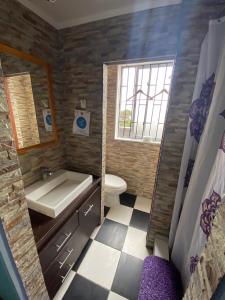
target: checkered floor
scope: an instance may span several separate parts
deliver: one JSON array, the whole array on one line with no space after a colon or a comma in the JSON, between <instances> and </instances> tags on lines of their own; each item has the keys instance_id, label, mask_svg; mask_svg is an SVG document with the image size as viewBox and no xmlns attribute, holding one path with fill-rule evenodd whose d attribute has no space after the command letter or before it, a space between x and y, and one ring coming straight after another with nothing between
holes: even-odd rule
<instances>
[{"instance_id":1,"label":"checkered floor","mask_svg":"<svg viewBox=\"0 0 225 300\"><path fill-rule=\"evenodd\" d=\"M144 258L150 254L148 250L145 246L147 228L149 220L150 204L150 200L125 193L121 196L120 205L110 209L105 206L105 218L103 224L96 228L82 253L65 282L53 300L70 300L74 299L85 300L126 300L124 299L136 300L138 296L140 277Z\"/></svg>"}]
</instances>

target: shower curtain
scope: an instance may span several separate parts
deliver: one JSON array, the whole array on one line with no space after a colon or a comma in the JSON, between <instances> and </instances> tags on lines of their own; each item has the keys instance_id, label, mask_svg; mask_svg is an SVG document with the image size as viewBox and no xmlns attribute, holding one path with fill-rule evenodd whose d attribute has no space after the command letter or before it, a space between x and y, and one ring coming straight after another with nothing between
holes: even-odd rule
<instances>
[{"instance_id":1,"label":"shower curtain","mask_svg":"<svg viewBox=\"0 0 225 300\"><path fill-rule=\"evenodd\" d=\"M225 139L223 135L225 128L225 19L211 21L209 25L209 30L204 40L202 45L196 81L193 97L193 101L190 110L190 116L182 160L180 173L172 221L169 241L172 260L180 271L182 276L184 287L187 286L190 275L194 270L199 258L201 251L207 240L211 230L211 222L218 207L223 200L225 189L225 153Z\"/></svg>"}]
</instances>

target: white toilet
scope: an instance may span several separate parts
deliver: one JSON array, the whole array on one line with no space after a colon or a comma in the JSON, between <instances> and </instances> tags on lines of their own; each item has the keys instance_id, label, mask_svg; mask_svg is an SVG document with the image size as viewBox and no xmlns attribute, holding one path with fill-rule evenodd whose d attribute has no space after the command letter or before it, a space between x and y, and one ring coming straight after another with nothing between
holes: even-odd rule
<instances>
[{"instance_id":1,"label":"white toilet","mask_svg":"<svg viewBox=\"0 0 225 300\"><path fill-rule=\"evenodd\" d=\"M120 200L119 198L120 194L124 193L127 189L127 183L121 178L117 176L109 174L106 174L105 177L105 206L110 207L120 204Z\"/></svg>"}]
</instances>

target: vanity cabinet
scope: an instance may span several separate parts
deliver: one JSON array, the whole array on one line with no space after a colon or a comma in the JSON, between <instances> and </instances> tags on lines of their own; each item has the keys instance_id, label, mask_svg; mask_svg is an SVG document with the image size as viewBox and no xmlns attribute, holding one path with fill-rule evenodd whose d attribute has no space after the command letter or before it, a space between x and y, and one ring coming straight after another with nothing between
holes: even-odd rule
<instances>
[{"instance_id":1,"label":"vanity cabinet","mask_svg":"<svg viewBox=\"0 0 225 300\"><path fill-rule=\"evenodd\" d=\"M100 188L99 186L83 204L80 208L78 212L80 228L82 232L82 235L87 239L88 239L93 231L93 227L94 229L99 221L99 217L100 205L99 201L100 195Z\"/></svg>"},{"instance_id":2,"label":"vanity cabinet","mask_svg":"<svg viewBox=\"0 0 225 300\"><path fill-rule=\"evenodd\" d=\"M30 213L31 221L44 277L46 285L50 298L52 299L64 281L77 260L95 227L100 223L101 199L101 193L100 180L95 180L92 185L83 192L78 198L73 201L70 206L55 219L49 218L31 210Z\"/></svg>"},{"instance_id":3,"label":"vanity cabinet","mask_svg":"<svg viewBox=\"0 0 225 300\"><path fill-rule=\"evenodd\" d=\"M81 243L80 242L80 236L79 234L80 230L78 229L71 237L71 238L65 246L60 252L56 259L55 259L47 270L44 274L45 281L47 289L48 289L49 295L52 298L65 280L66 278L73 266L80 254L83 248Z\"/></svg>"},{"instance_id":4,"label":"vanity cabinet","mask_svg":"<svg viewBox=\"0 0 225 300\"><path fill-rule=\"evenodd\" d=\"M50 240L42 250L40 251L39 256L43 272L49 267L49 262L54 260L56 258L63 248L63 247L71 237L73 233L77 228L79 225L78 216L78 212L75 212L69 219L59 230Z\"/></svg>"}]
</instances>

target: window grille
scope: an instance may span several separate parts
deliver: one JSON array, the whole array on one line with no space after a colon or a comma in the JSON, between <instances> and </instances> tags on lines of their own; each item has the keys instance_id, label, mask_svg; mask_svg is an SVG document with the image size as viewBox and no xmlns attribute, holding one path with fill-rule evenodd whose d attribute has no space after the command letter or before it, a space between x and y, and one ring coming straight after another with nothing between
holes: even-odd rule
<instances>
[{"instance_id":1,"label":"window grille","mask_svg":"<svg viewBox=\"0 0 225 300\"><path fill-rule=\"evenodd\" d=\"M120 75L117 106L116 127L116 138L123 139L142 140L147 138L154 142L160 142L162 137L169 96L171 80L173 71L173 61L162 61L162 62L121 66L119 69Z\"/></svg>"}]
</instances>

